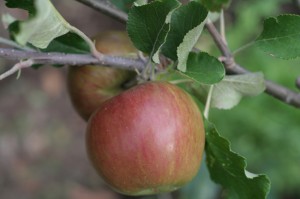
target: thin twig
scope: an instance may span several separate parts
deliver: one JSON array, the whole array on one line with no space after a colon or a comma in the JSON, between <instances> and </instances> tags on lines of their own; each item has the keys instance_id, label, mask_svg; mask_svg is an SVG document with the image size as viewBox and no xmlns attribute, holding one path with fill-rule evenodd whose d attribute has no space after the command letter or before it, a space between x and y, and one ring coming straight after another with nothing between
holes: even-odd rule
<instances>
[{"instance_id":1,"label":"thin twig","mask_svg":"<svg viewBox=\"0 0 300 199\"><path fill-rule=\"evenodd\" d=\"M223 41L222 37L219 33L217 29L215 27L212 22L208 22L207 24L206 22L206 27L212 36L216 44L220 50L223 55L224 56L228 58L231 58L232 57L231 53L228 48L226 44Z\"/></svg>"},{"instance_id":2,"label":"thin twig","mask_svg":"<svg viewBox=\"0 0 300 199\"><path fill-rule=\"evenodd\" d=\"M143 61L139 59L135 59L120 57L103 55L100 60L89 54L74 54L56 53L52 53L25 51L4 48L0 48L0 57L7 59L18 60L32 60L36 64L42 64L65 65L88 65L86 64L95 65L108 66L116 68L138 71L142 71L144 69L145 65Z\"/></svg>"},{"instance_id":3,"label":"thin twig","mask_svg":"<svg viewBox=\"0 0 300 199\"><path fill-rule=\"evenodd\" d=\"M240 47L232 52L232 55L235 56L239 53L250 47L254 45L255 42L253 41L250 42Z\"/></svg>"},{"instance_id":4,"label":"thin twig","mask_svg":"<svg viewBox=\"0 0 300 199\"><path fill-rule=\"evenodd\" d=\"M21 61L13 66L11 69L0 75L0 80L2 80L11 75L24 68L28 68L32 66L34 63L34 61L30 59L29 59L25 61Z\"/></svg>"}]
</instances>

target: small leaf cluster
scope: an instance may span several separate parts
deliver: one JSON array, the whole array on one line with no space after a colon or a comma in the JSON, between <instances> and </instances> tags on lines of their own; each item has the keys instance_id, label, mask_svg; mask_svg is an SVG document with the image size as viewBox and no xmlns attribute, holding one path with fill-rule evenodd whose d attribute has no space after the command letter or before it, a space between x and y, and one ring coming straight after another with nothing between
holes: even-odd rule
<instances>
[{"instance_id":1,"label":"small leaf cluster","mask_svg":"<svg viewBox=\"0 0 300 199\"><path fill-rule=\"evenodd\" d=\"M159 55L162 55L177 63L176 69L185 76L194 80L199 83L212 84L221 81L225 74L224 66L215 58L203 52L192 52L194 47L200 36L206 22L208 14L208 10L200 3L192 1L185 5L181 5L181 3L176 0L168 0L164 1L154 1L148 4L134 7L130 10L127 25L127 30L130 37L136 47L143 52L148 54L154 62L159 63Z\"/></svg>"}]
</instances>

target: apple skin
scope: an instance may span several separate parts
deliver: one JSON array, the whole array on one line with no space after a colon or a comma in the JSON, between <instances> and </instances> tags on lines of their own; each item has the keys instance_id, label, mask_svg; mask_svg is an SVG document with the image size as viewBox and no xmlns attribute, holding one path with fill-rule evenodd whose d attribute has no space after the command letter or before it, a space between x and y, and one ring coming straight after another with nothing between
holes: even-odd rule
<instances>
[{"instance_id":1,"label":"apple skin","mask_svg":"<svg viewBox=\"0 0 300 199\"><path fill-rule=\"evenodd\" d=\"M122 86L124 83L135 77L135 72L131 71L101 66L85 65L87 66L73 66L69 67L67 82L67 85L71 101L75 109L82 118L87 121L92 113L94 111L107 99L118 94L124 90ZM137 52L136 48L134 47L126 33L121 31L110 31L101 33L94 37L96 47L98 51L106 55L119 56L129 56L129 54L136 54Z\"/></svg>"},{"instance_id":2,"label":"apple skin","mask_svg":"<svg viewBox=\"0 0 300 199\"><path fill-rule=\"evenodd\" d=\"M165 82L148 82L136 86L106 101L91 117L87 125L86 143L88 155L96 170L113 189L118 192L127 195L148 195L172 191L177 189L192 180L199 170L205 143L205 136L202 116L197 106L191 97L187 93L176 86Z\"/></svg>"}]
</instances>

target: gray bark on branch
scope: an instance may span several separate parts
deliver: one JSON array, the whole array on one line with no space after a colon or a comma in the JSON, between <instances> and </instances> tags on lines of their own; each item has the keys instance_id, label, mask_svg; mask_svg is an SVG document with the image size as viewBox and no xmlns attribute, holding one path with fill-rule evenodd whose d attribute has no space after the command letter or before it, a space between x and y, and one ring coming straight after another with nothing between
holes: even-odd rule
<instances>
[{"instance_id":1,"label":"gray bark on branch","mask_svg":"<svg viewBox=\"0 0 300 199\"><path fill-rule=\"evenodd\" d=\"M141 72L144 68L146 64L144 60L140 59L134 59L114 56L104 55L101 54L101 58L97 58L90 54L72 54L58 53L50 52L52 53L43 52L20 50L5 48L0 48L0 58L10 59L15 60L19 60L19 62L2 74L0 74L0 81L11 75L24 68L28 68L35 64L65 65L70 65L74 66L83 65L95 65L108 66L116 68L129 70L133 70L137 72ZM25 59L27 61L21 61Z\"/></svg>"},{"instance_id":2,"label":"gray bark on branch","mask_svg":"<svg viewBox=\"0 0 300 199\"><path fill-rule=\"evenodd\" d=\"M86 64L97 65L108 66L122 69L142 71L145 66L145 62L140 59L135 59L113 56L105 55L104 54L100 60L89 54L76 54L54 53L36 52L28 51L24 51L6 48L0 48L0 57L7 59L17 60L30 59L34 61L34 64L49 64L56 65L54 64L63 65L88 65Z\"/></svg>"}]
</instances>

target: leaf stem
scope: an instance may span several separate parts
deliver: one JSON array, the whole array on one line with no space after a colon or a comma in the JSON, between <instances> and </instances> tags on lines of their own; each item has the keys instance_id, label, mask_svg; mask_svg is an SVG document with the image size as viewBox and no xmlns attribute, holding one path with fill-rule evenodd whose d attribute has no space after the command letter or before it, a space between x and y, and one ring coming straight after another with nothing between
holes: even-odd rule
<instances>
[{"instance_id":1,"label":"leaf stem","mask_svg":"<svg viewBox=\"0 0 300 199\"><path fill-rule=\"evenodd\" d=\"M25 61L21 61L15 64L12 68L0 75L0 80L2 80L18 71L19 71L17 78L18 79L20 74L20 70L24 68L28 68L32 66L34 63L34 61L30 59L29 59Z\"/></svg>"},{"instance_id":2,"label":"leaf stem","mask_svg":"<svg viewBox=\"0 0 300 199\"><path fill-rule=\"evenodd\" d=\"M224 10L222 9L220 13L220 33L224 43L227 44L225 27L225 23Z\"/></svg>"},{"instance_id":3,"label":"leaf stem","mask_svg":"<svg viewBox=\"0 0 300 199\"><path fill-rule=\"evenodd\" d=\"M214 86L212 84L209 89L209 90L205 106L203 116L204 114L204 116L207 120L209 117L209 112L211 104L212 97L213 91Z\"/></svg>"},{"instance_id":4,"label":"leaf stem","mask_svg":"<svg viewBox=\"0 0 300 199\"><path fill-rule=\"evenodd\" d=\"M253 46L255 42L253 41L252 41L248 43L235 50L232 52L232 56L235 56L239 53L252 46L252 44Z\"/></svg>"},{"instance_id":5,"label":"leaf stem","mask_svg":"<svg viewBox=\"0 0 300 199\"><path fill-rule=\"evenodd\" d=\"M77 34L78 35L83 39L86 41L90 48L91 54L99 60L101 60L103 58L103 54L98 51L95 46L94 42L88 37L80 30L73 26L70 26L70 31Z\"/></svg>"}]
</instances>

